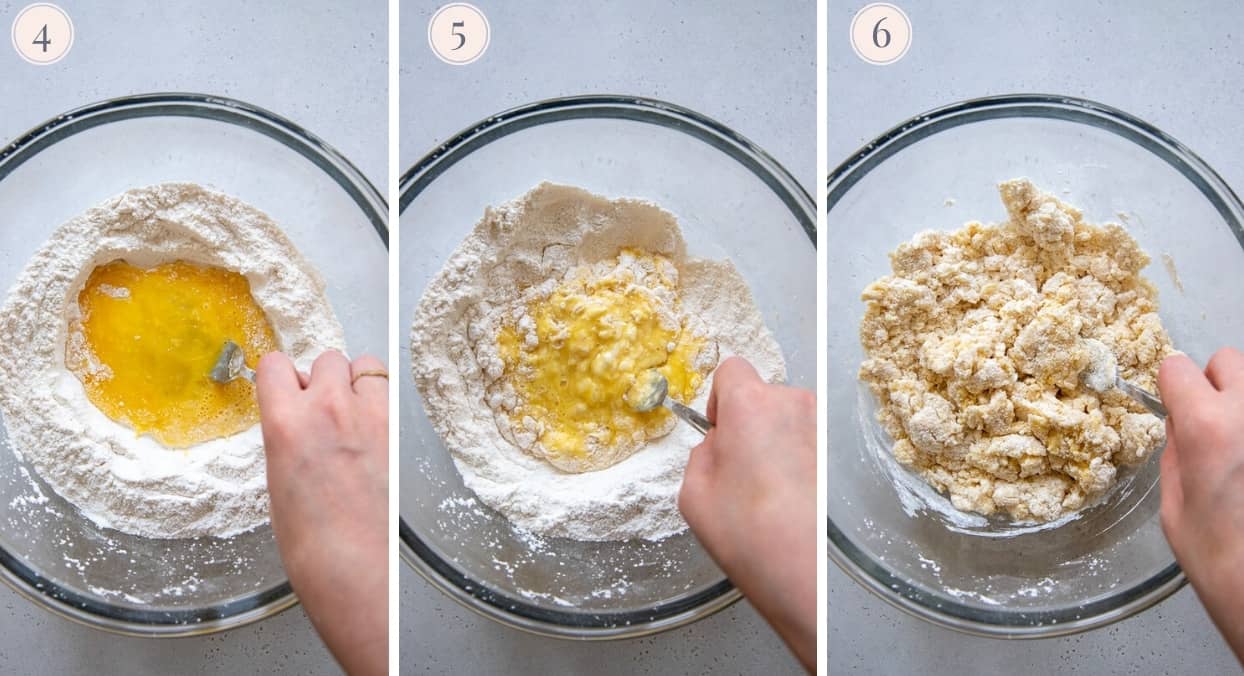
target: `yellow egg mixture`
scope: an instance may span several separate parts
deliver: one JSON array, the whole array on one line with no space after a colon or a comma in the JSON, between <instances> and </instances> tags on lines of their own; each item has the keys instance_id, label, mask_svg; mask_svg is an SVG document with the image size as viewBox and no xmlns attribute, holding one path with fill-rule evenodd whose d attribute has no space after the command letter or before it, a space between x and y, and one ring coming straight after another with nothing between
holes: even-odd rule
<instances>
[{"instance_id":1,"label":"yellow egg mixture","mask_svg":"<svg viewBox=\"0 0 1244 676\"><path fill-rule=\"evenodd\" d=\"M650 369L657 369L669 382L668 396L687 404L693 400L715 362L699 358L707 343L677 314L677 271L665 257L624 248L616 266L603 275L584 267L575 270L551 293L530 303L522 320L502 327L497 337L498 352L506 370L502 380L514 388L517 404L509 412L510 425L518 429L534 429L540 452L551 464L567 471L587 471L618 462L644 441L668 433L672 424L669 412L662 408L643 413L634 412L623 399L637 377Z\"/></svg>"},{"instance_id":2,"label":"yellow egg mixture","mask_svg":"<svg viewBox=\"0 0 1244 676\"><path fill-rule=\"evenodd\" d=\"M252 369L263 354L277 349L277 340L262 309L254 301L247 278L235 272L178 260L143 269L119 259L95 268L77 297L81 317L71 324L66 349L66 367L81 380L89 400L109 417L172 448L183 448L243 431L259 421L253 385L242 377L222 386L208 376L227 338L241 346Z\"/></svg>"}]
</instances>

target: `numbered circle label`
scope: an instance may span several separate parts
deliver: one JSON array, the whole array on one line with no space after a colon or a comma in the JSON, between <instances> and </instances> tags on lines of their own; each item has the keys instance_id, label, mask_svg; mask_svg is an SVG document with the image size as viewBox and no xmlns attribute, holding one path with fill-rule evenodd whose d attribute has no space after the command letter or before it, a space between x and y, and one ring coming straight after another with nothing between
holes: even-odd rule
<instances>
[{"instance_id":1,"label":"numbered circle label","mask_svg":"<svg viewBox=\"0 0 1244 676\"><path fill-rule=\"evenodd\" d=\"M12 27L12 42L19 55L28 62L38 65L48 65L63 59L72 46L74 35L73 26L68 14L58 6L48 3L36 3L23 8L15 18Z\"/></svg>"},{"instance_id":2,"label":"numbered circle label","mask_svg":"<svg viewBox=\"0 0 1244 676\"><path fill-rule=\"evenodd\" d=\"M873 3L859 10L852 21L850 33L851 43L859 58L876 65L887 65L897 62L906 54L911 44L912 36L911 24L906 14L899 8L888 3Z\"/></svg>"},{"instance_id":3,"label":"numbered circle label","mask_svg":"<svg viewBox=\"0 0 1244 676\"><path fill-rule=\"evenodd\" d=\"M429 23L428 32L429 43L433 52L442 60L452 65L463 65L471 63L480 58L488 47L490 39L490 28L486 18L478 8L466 3L452 3L439 8Z\"/></svg>"}]
</instances>

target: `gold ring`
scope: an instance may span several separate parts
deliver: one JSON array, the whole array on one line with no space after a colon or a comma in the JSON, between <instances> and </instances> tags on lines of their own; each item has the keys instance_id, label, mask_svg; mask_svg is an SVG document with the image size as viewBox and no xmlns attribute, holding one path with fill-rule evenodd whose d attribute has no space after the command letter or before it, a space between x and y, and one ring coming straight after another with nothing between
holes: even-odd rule
<instances>
[{"instance_id":1,"label":"gold ring","mask_svg":"<svg viewBox=\"0 0 1244 676\"><path fill-rule=\"evenodd\" d=\"M388 379L388 373L382 369L378 369L374 370L365 370L353 375L351 383L354 384L361 378L369 376L382 377L380 378Z\"/></svg>"}]
</instances>

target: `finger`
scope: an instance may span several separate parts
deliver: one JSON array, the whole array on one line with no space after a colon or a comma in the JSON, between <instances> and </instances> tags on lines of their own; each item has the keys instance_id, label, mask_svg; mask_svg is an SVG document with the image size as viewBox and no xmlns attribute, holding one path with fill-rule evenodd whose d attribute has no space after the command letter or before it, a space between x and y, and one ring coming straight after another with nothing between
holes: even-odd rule
<instances>
[{"instance_id":1,"label":"finger","mask_svg":"<svg viewBox=\"0 0 1244 676\"><path fill-rule=\"evenodd\" d=\"M730 385L753 381L761 381L756 369L745 359L737 356L732 356L723 361L717 368L715 372L716 381L724 381Z\"/></svg>"},{"instance_id":2,"label":"finger","mask_svg":"<svg viewBox=\"0 0 1244 676\"><path fill-rule=\"evenodd\" d=\"M265 416L265 412L279 406L281 402L301 391L298 376L291 361L281 352L272 352L263 356L257 365L255 386L261 417Z\"/></svg>"},{"instance_id":3,"label":"finger","mask_svg":"<svg viewBox=\"0 0 1244 676\"><path fill-rule=\"evenodd\" d=\"M716 378L714 378L711 390L706 405L705 415L709 421L716 425L717 421L716 409L717 409L718 390Z\"/></svg>"},{"instance_id":4,"label":"finger","mask_svg":"<svg viewBox=\"0 0 1244 676\"><path fill-rule=\"evenodd\" d=\"M322 354L313 362L308 389L314 391L350 390L350 362L342 353L336 350L329 350Z\"/></svg>"},{"instance_id":5,"label":"finger","mask_svg":"<svg viewBox=\"0 0 1244 676\"><path fill-rule=\"evenodd\" d=\"M712 423L717 424L717 406L720 396L720 392L730 390L744 383L760 380L758 373L748 361L740 357L732 356L723 361L714 371L712 387L706 407L706 415Z\"/></svg>"},{"instance_id":6,"label":"finger","mask_svg":"<svg viewBox=\"0 0 1244 676\"><path fill-rule=\"evenodd\" d=\"M695 521L700 511L701 503L705 498L704 487L708 481L708 477L711 472L713 463L712 439L715 430L710 430L704 441L691 449L678 496L678 506L685 519L691 524Z\"/></svg>"},{"instance_id":7,"label":"finger","mask_svg":"<svg viewBox=\"0 0 1244 676\"><path fill-rule=\"evenodd\" d=\"M1179 461L1179 455L1175 440L1173 422L1168 418L1166 422L1166 436L1167 442L1160 459L1160 511L1163 516L1163 521L1174 524L1178 522L1178 516L1183 504L1183 494Z\"/></svg>"},{"instance_id":8,"label":"finger","mask_svg":"<svg viewBox=\"0 0 1244 676\"><path fill-rule=\"evenodd\" d=\"M1177 421L1205 403L1204 400L1216 393L1214 387L1192 360L1183 354L1176 354L1168 357L1162 362L1158 377L1158 385L1161 398L1173 419Z\"/></svg>"},{"instance_id":9,"label":"finger","mask_svg":"<svg viewBox=\"0 0 1244 676\"><path fill-rule=\"evenodd\" d=\"M714 456L715 428L711 428L702 441L691 449L685 473L694 474L700 476L706 475L715 463Z\"/></svg>"},{"instance_id":10,"label":"finger","mask_svg":"<svg viewBox=\"0 0 1244 676\"><path fill-rule=\"evenodd\" d=\"M1228 347L1220 350L1213 355L1207 365L1205 373L1209 381L1220 391L1226 391L1244 388L1244 354L1232 348Z\"/></svg>"},{"instance_id":11,"label":"finger","mask_svg":"<svg viewBox=\"0 0 1244 676\"><path fill-rule=\"evenodd\" d=\"M373 402L387 402L388 382L387 377L375 375L386 372L384 365L378 358L370 355L364 355L354 360L350 365L353 390L366 401Z\"/></svg>"}]
</instances>

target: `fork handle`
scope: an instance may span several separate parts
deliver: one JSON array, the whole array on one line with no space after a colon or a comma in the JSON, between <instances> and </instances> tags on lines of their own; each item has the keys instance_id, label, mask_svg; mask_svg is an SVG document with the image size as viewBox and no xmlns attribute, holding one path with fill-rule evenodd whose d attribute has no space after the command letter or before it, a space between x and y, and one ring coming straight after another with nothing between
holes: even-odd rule
<instances>
[{"instance_id":1,"label":"fork handle","mask_svg":"<svg viewBox=\"0 0 1244 676\"><path fill-rule=\"evenodd\" d=\"M685 421L703 434L707 434L709 430L713 428L713 423L707 419L704 415L674 400L668 398L664 401L668 408Z\"/></svg>"},{"instance_id":2,"label":"fork handle","mask_svg":"<svg viewBox=\"0 0 1244 676\"><path fill-rule=\"evenodd\" d=\"M1156 416L1163 420L1168 416L1167 411L1159 397L1125 380L1120 375L1116 382L1117 387L1141 404Z\"/></svg>"}]
</instances>

